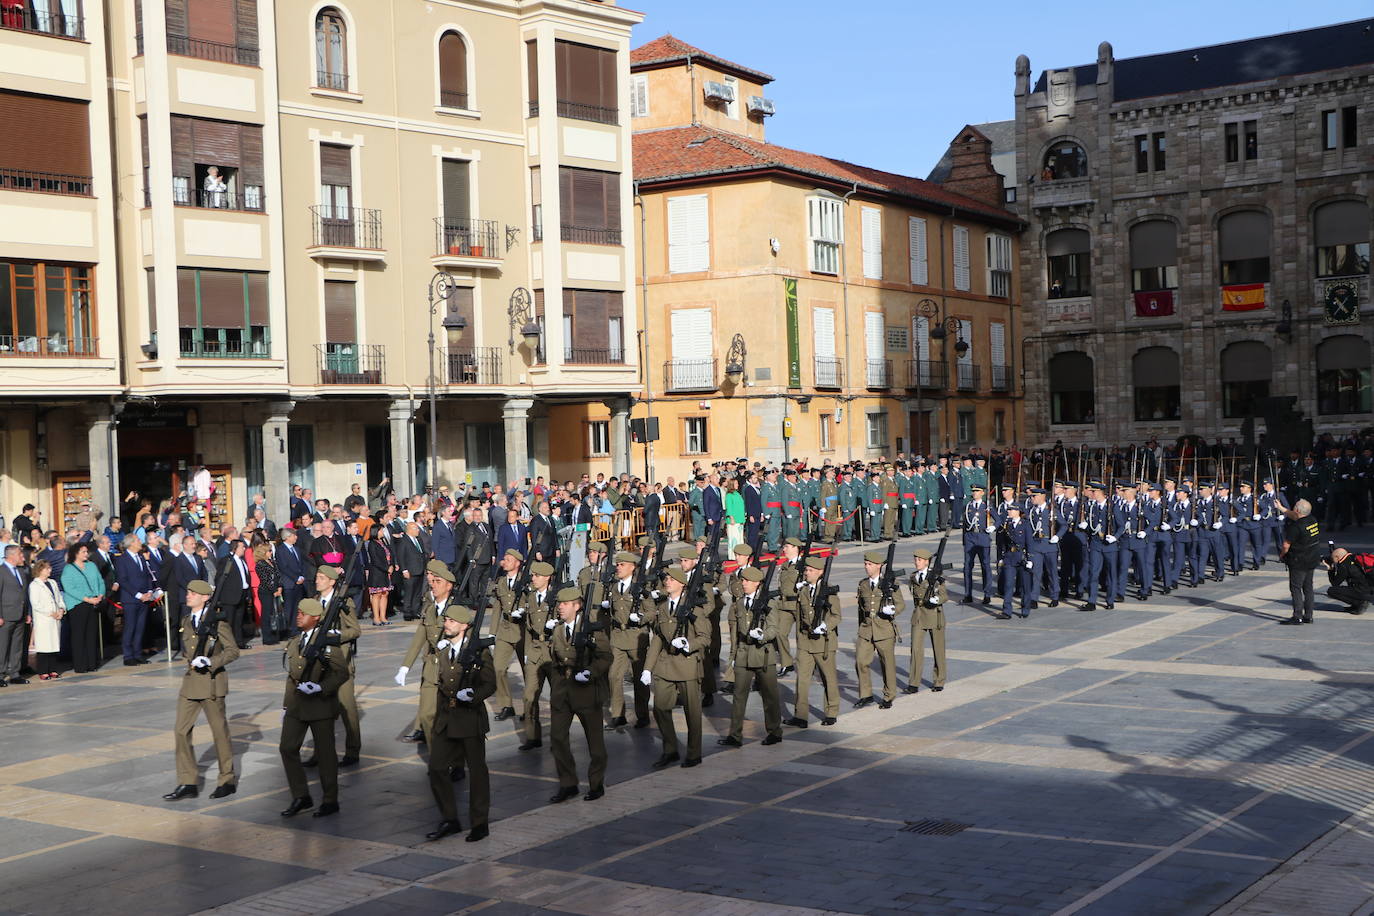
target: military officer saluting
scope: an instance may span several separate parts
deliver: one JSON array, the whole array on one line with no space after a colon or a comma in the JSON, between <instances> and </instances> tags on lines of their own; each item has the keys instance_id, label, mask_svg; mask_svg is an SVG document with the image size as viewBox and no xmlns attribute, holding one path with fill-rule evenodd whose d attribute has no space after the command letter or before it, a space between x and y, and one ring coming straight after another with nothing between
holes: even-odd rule
<instances>
[{"instance_id":1,"label":"military officer saluting","mask_svg":"<svg viewBox=\"0 0 1374 916\"><path fill-rule=\"evenodd\" d=\"M864 554L865 577L859 581L857 592L859 620L855 644L856 666L859 698L854 704L855 709L873 704L871 677L871 667L875 654L879 661L883 677L883 697L879 704L882 709L890 708L896 694L895 644L897 637L895 618L905 608L905 601L894 579L890 591L885 593L882 586L886 556L885 551L873 550Z\"/></svg>"},{"instance_id":2,"label":"military officer saluting","mask_svg":"<svg viewBox=\"0 0 1374 916\"><path fill-rule=\"evenodd\" d=\"M475 610L454 601L444 608L442 638L435 644L438 704L430 743L428 774L431 791L443 818L436 830L426 835L428 840L437 840L461 831L451 771L465 766L472 776L468 781L470 830L465 841L476 842L489 836L490 779L485 756L485 737L489 729L485 700L495 694L496 682L492 653L472 627L475 617Z\"/></svg>"},{"instance_id":3,"label":"military officer saluting","mask_svg":"<svg viewBox=\"0 0 1374 916\"><path fill-rule=\"evenodd\" d=\"M761 743L772 746L782 740L781 702L777 682L777 656L776 645L778 614L774 600L759 592L766 574L760 568L751 566L740 570L741 597L733 603L731 614L732 658L736 681L729 735L716 741L721 746L740 747L743 742L742 730L750 693L757 682L764 709L764 722L767 735Z\"/></svg>"},{"instance_id":4,"label":"military officer saluting","mask_svg":"<svg viewBox=\"0 0 1374 916\"><path fill-rule=\"evenodd\" d=\"M574 587L563 587L556 594L559 622L551 636L548 659L544 665L551 688L551 742L560 788L550 799L550 803L560 803L577 795L579 791L576 763L571 750L570 730L574 716L581 723L590 756L588 774L589 790L583 800L592 801L603 797L607 757L601 711L605 696L606 677L612 662L609 640L601 627L584 619L583 594Z\"/></svg>"},{"instance_id":5,"label":"military officer saluting","mask_svg":"<svg viewBox=\"0 0 1374 916\"><path fill-rule=\"evenodd\" d=\"M337 636L316 633L325 609L319 600L307 598L298 603L296 625L301 635L287 642L285 656L288 675L283 704L283 716L279 749L293 800L280 815L289 817L314 807L305 771L300 758L300 749L307 730L312 733L323 796L322 805L313 813L316 818L338 813L338 762L333 721L339 714L339 690L349 679L347 654ZM313 661L306 658L305 648L316 640L321 640L319 653Z\"/></svg>"},{"instance_id":6,"label":"military officer saluting","mask_svg":"<svg viewBox=\"0 0 1374 916\"><path fill-rule=\"evenodd\" d=\"M943 609L948 597L942 577L937 579L931 567L932 555L928 549L916 549L913 555L915 569L909 581L913 599L913 612L911 620L911 646L908 673L908 683L903 692L909 694L918 693L923 671L925 642L929 638L933 658L932 691L939 692L943 690L947 674L947 665L945 647L945 617Z\"/></svg>"},{"instance_id":7,"label":"military officer saluting","mask_svg":"<svg viewBox=\"0 0 1374 916\"><path fill-rule=\"evenodd\" d=\"M660 601L653 622L654 631L640 683L653 686L654 714L663 743L663 752L652 767L658 770L682 759L672 715L678 699L682 697L688 732L687 757L680 763L684 767L693 767L701 763L701 680L704 657L710 645L711 627L706 608L690 606L690 598L684 592L690 574L680 567L670 569L664 581L665 593Z\"/></svg>"},{"instance_id":8,"label":"military officer saluting","mask_svg":"<svg viewBox=\"0 0 1374 916\"><path fill-rule=\"evenodd\" d=\"M840 622L839 604L834 595L821 594L820 585L826 561L818 556L805 558L804 571L805 581L798 585L798 625L797 680L795 692L794 715L783 724L803 728L808 726L809 704L808 696L813 673L819 672L825 691L823 726L835 725L839 710L839 696L837 671L838 629Z\"/></svg>"},{"instance_id":9,"label":"military officer saluting","mask_svg":"<svg viewBox=\"0 0 1374 916\"><path fill-rule=\"evenodd\" d=\"M430 560L426 566L426 577L429 590L423 601L420 621L417 625L411 644L394 679L398 686L405 686L408 673L418 660L422 662L419 708L413 729L405 738L411 741L425 741L430 731L437 706L437 670L434 646L441 637L443 611L452 598L456 578L447 565L438 560Z\"/></svg>"},{"instance_id":10,"label":"military officer saluting","mask_svg":"<svg viewBox=\"0 0 1374 916\"><path fill-rule=\"evenodd\" d=\"M239 650L228 622L217 618L207 604L214 590L208 582L199 579L189 582L184 600L188 612L180 621L181 641L187 661L179 691L176 722L174 728L178 786L162 798L169 801L197 797L198 770L191 740L194 727L203 711L211 731L217 753L219 772L218 786L209 797L219 799L235 793L236 785L231 742L225 708L228 685L227 666L239 657Z\"/></svg>"}]
</instances>

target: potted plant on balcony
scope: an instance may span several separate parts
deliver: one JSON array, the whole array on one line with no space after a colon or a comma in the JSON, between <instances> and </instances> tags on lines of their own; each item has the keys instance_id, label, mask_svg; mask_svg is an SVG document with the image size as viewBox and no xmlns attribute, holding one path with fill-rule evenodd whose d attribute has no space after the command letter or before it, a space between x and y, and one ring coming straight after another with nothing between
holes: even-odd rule
<instances>
[{"instance_id":1,"label":"potted plant on balcony","mask_svg":"<svg viewBox=\"0 0 1374 916\"><path fill-rule=\"evenodd\" d=\"M471 257L484 257L484 246L480 245L472 245L470 248Z\"/></svg>"}]
</instances>

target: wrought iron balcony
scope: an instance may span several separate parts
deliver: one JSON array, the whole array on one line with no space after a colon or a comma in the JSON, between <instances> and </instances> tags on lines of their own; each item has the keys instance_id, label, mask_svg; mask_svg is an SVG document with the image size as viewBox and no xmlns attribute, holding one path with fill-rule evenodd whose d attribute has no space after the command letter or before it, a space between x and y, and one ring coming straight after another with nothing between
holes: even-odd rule
<instances>
[{"instance_id":1,"label":"wrought iron balcony","mask_svg":"<svg viewBox=\"0 0 1374 916\"><path fill-rule=\"evenodd\" d=\"M564 349L564 356L563 360L565 364L600 365L624 365L624 349L618 347L600 348L568 347Z\"/></svg>"},{"instance_id":2,"label":"wrought iron balcony","mask_svg":"<svg viewBox=\"0 0 1374 916\"><path fill-rule=\"evenodd\" d=\"M28 4L21 3L16 4L6 3L0 13L0 28L37 33L84 40L84 18L73 13L65 13L59 9L49 10L30 9ZM51 6L59 5L54 2Z\"/></svg>"},{"instance_id":3,"label":"wrought iron balcony","mask_svg":"<svg viewBox=\"0 0 1374 916\"><path fill-rule=\"evenodd\" d=\"M842 388L844 384L843 377L843 365L841 359L832 357L814 357L814 364L815 388L835 389Z\"/></svg>"},{"instance_id":4,"label":"wrought iron balcony","mask_svg":"<svg viewBox=\"0 0 1374 916\"><path fill-rule=\"evenodd\" d=\"M561 238L563 242L617 246L621 244L621 228L592 228L567 225L561 225Z\"/></svg>"},{"instance_id":5,"label":"wrought iron balcony","mask_svg":"<svg viewBox=\"0 0 1374 916\"><path fill-rule=\"evenodd\" d=\"M361 384L379 384L383 382L385 371L385 348L381 345L368 345L333 343L315 345L320 384L356 385Z\"/></svg>"},{"instance_id":6,"label":"wrought iron balcony","mask_svg":"<svg viewBox=\"0 0 1374 916\"><path fill-rule=\"evenodd\" d=\"M179 206L236 211L260 212L264 210L265 196L261 187L253 186L246 188L244 192L212 191L191 188L187 185L174 183L173 192L173 204ZM149 205L145 189L145 205Z\"/></svg>"},{"instance_id":7,"label":"wrought iron balcony","mask_svg":"<svg viewBox=\"0 0 1374 916\"><path fill-rule=\"evenodd\" d=\"M440 217L435 220L437 257L485 258L496 259L503 257L505 239L502 225L496 220L464 219L448 219Z\"/></svg>"},{"instance_id":8,"label":"wrought iron balcony","mask_svg":"<svg viewBox=\"0 0 1374 916\"><path fill-rule=\"evenodd\" d=\"M167 51L173 55L250 66L259 66L259 49L168 34L167 39Z\"/></svg>"},{"instance_id":9,"label":"wrought iron balcony","mask_svg":"<svg viewBox=\"0 0 1374 916\"><path fill-rule=\"evenodd\" d=\"M956 361L957 387L959 391L977 391L980 387L980 367L975 364Z\"/></svg>"},{"instance_id":10,"label":"wrought iron balcony","mask_svg":"<svg viewBox=\"0 0 1374 916\"><path fill-rule=\"evenodd\" d=\"M933 391L942 391L948 388L948 364L944 361L938 361L915 359L910 359L907 364L908 369L906 383L906 387L912 389L929 389Z\"/></svg>"},{"instance_id":11,"label":"wrought iron balcony","mask_svg":"<svg viewBox=\"0 0 1374 916\"><path fill-rule=\"evenodd\" d=\"M866 359L866 387L871 389L892 387L892 361L887 359L871 359Z\"/></svg>"},{"instance_id":12,"label":"wrought iron balcony","mask_svg":"<svg viewBox=\"0 0 1374 916\"><path fill-rule=\"evenodd\" d=\"M98 338L74 337L69 338L64 335L52 335L45 337L30 335L0 335L0 357L34 358L39 357L89 357L98 355Z\"/></svg>"},{"instance_id":13,"label":"wrought iron balcony","mask_svg":"<svg viewBox=\"0 0 1374 916\"><path fill-rule=\"evenodd\" d=\"M16 169L0 168L0 190L14 190L54 194L68 196L92 197L92 177Z\"/></svg>"},{"instance_id":14,"label":"wrought iron balcony","mask_svg":"<svg viewBox=\"0 0 1374 916\"><path fill-rule=\"evenodd\" d=\"M991 382L990 389L995 392L1005 392L1010 390L1011 386L1011 378L1010 367L1003 365L992 365L990 374Z\"/></svg>"},{"instance_id":15,"label":"wrought iron balcony","mask_svg":"<svg viewBox=\"0 0 1374 916\"><path fill-rule=\"evenodd\" d=\"M719 386L719 377L717 373L717 361L713 358L687 358L667 360L664 364L664 387L666 391L688 392L693 391L707 392L717 390Z\"/></svg>"},{"instance_id":16,"label":"wrought iron balcony","mask_svg":"<svg viewBox=\"0 0 1374 916\"><path fill-rule=\"evenodd\" d=\"M442 357L447 383L451 385L463 384L472 385L498 385L502 383L501 364L501 351L499 347L451 347L443 352Z\"/></svg>"},{"instance_id":17,"label":"wrought iron balcony","mask_svg":"<svg viewBox=\"0 0 1374 916\"><path fill-rule=\"evenodd\" d=\"M381 251L383 246L381 211L376 209L344 208L322 205L311 206L313 228L312 248L342 248Z\"/></svg>"},{"instance_id":18,"label":"wrought iron balcony","mask_svg":"<svg viewBox=\"0 0 1374 916\"><path fill-rule=\"evenodd\" d=\"M256 328L248 332L232 329L211 332L211 336L204 331L192 328L181 328L179 340L180 355L185 358L230 359L265 359L271 357L270 334L267 328Z\"/></svg>"},{"instance_id":19,"label":"wrought iron balcony","mask_svg":"<svg viewBox=\"0 0 1374 916\"><path fill-rule=\"evenodd\" d=\"M461 91L457 90L440 90L440 103L442 107L467 110L468 106L468 94L465 90Z\"/></svg>"},{"instance_id":20,"label":"wrought iron balcony","mask_svg":"<svg viewBox=\"0 0 1374 916\"><path fill-rule=\"evenodd\" d=\"M618 125L618 109L575 102L559 99L557 103L557 112L559 117L593 122L610 125ZM538 103L531 103L531 116L538 115Z\"/></svg>"},{"instance_id":21,"label":"wrought iron balcony","mask_svg":"<svg viewBox=\"0 0 1374 916\"><path fill-rule=\"evenodd\" d=\"M323 70L317 70L316 75L315 88L339 91L349 91L350 79L347 73Z\"/></svg>"}]
</instances>

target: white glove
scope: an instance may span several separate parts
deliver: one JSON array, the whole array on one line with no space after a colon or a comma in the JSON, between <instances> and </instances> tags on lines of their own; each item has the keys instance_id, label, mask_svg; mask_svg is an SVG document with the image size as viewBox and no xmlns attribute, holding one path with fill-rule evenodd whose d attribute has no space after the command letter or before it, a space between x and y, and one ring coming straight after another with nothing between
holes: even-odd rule
<instances>
[{"instance_id":1,"label":"white glove","mask_svg":"<svg viewBox=\"0 0 1374 916\"><path fill-rule=\"evenodd\" d=\"M450 645L450 641L445 638L439 640L436 644L436 650L442 650L448 648Z\"/></svg>"},{"instance_id":2,"label":"white glove","mask_svg":"<svg viewBox=\"0 0 1374 916\"><path fill-rule=\"evenodd\" d=\"M588 670L584 670L577 672L574 676L575 680L580 683L588 683L591 678L591 672Z\"/></svg>"},{"instance_id":3,"label":"white glove","mask_svg":"<svg viewBox=\"0 0 1374 916\"><path fill-rule=\"evenodd\" d=\"M1058 544L1060 539L1058 535L1054 535L1049 538L1049 543L1054 544Z\"/></svg>"},{"instance_id":4,"label":"white glove","mask_svg":"<svg viewBox=\"0 0 1374 916\"><path fill-rule=\"evenodd\" d=\"M748 635L753 639L757 641L763 641L763 631L759 628L755 628L748 631Z\"/></svg>"},{"instance_id":5,"label":"white glove","mask_svg":"<svg viewBox=\"0 0 1374 916\"><path fill-rule=\"evenodd\" d=\"M198 669L206 669L210 668L212 664L211 659L205 656L196 656L191 662L191 667Z\"/></svg>"},{"instance_id":6,"label":"white glove","mask_svg":"<svg viewBox=\"0 0 1374 916\"><path fill-rule=\"evenodd\" d=\"M1114 535L1109 534L1105 538L1106 543L1111 544L1116 543L1117 539Z\"/></svg>"},{"instance_id":7,"label":"white glove","mask_svg":"<svg viewBox=\"0 0 1374 916\"><path fill-rule=\"evenodd\" d=\"M718 587L713 587L713 594L717 596L721 595L720 594L720 591Z\"/></svg>"},{"instance_id":8,"label":"white glove","mask_svg":"<svg viewBox=\"0 0 1374 916\"><path fill-rule=\"evenodd\" d=\"M653 589L650 594L652 598L656 600L660 598L660 591L657 589Z\"/></svg>"},{"instance_id":9,"label":"white glove","mask_svg":"<svg viewBox=\"0 0 1374 916\"><path fill-rule=\"evenodd\" d=\"M609 609L611 606L611 602L608 600L603 600L599 606L603 609Z\"/></svg>"},{"instance_id":10,"label":"white glove","mask_svg":"<svg viewBox=\"0 0 1374 916\"><path fill-rule=\"evenodd\" d=\"M1089 524L1085 521L1081 521L1077 524L1078 530L1087 530Z\"/></svg>"},{"instance_id":11,"label":"white glove","mask_svg":"<svg viewBox=\"0 0 1374 916\"><path fill-rule=\"evenodd\" d=\"M298 685L297 690L303 694L310 695L320 693L322 689L318 683L307 681Z\"/></svg>"},{"instance_id":12,"label":"white glove","mask_svg":"<svg viewBox=\"0 0 1374 916\"><path fill-rule=\"evenodd\" d=\"M1167 522L1161 522L1160 529L1165 532L1172 530L1171 525Z\"/></svg>"},{"instance_id":13,"label":"white glove","mask_svg":"<svg viewBox=\"0 0 1374 916\"><path fill-rule=\"evenodd\" d=\"M1145 539L1147 536L1146 532L1142 531L1136 533L1136 539Z\"/></svg>"},{"instance_id":14,"label":"white glove","mask_svg":"<svg viewBox=\"0 0 1374 916\"><path fill-rule=\"evenodd\" d=\"M996 529L996 525L988 524L985 529L986 533L991 534L995 533Z\"/></svg>"},{"instance_id":15,"label":"white glove","mask_svg":"<svg viewBox=\"0 0 1374 916\"><path fill-rule=\"evenodd\" d=\"M524 608L518 608L511 612L510 616L512 620L519 620L523 619L525 612Z\"/></svg>"},{"instance_id":16,"label":"white glove","mask_svg":"<svg viewBox=\"0 0 1374 916\"><path fill-rule=\"evenodd\" d=\"M880 608L880 613L884 616L891 617L895 615L895 606L890 604Z\"/></svg>"},{"instance_id":17,"label":"white glove","mask_svg":"<svg viewBox=\"0 0 1374 916\"><path fill-rule=\"evenodd\" d=\"M551 620L546 621L545 626L545 630L550 632L554 630L558 622L557 620Z\"/></svg>"},{"instance_id":18,"label":"white glove","mask_svg":"<svg viewBox=\"0 0 1374 916\"><path fill-rule=\"evenodd\" d=\"M1026 561L1024 564L1025 568L1029 570L1033 569L1034 566L1033 561Z\"/></svg>"},{"instance_id":19,"label":"white glove","mask_svg":"<svg viewBox=\"0 0 1374 916\"><path fill-rule=\"evenodd\" d=\"M1261 520L1261 516L1257 513L1252 516L1252 521L1257 521Z\"/></svg>"},{"instance_id":20,"label":"white glove","mask_svg":"<svg viewBox=\"0 0 1374 916\"><path fill-rule=\"evenodd\" d=\"M409 669L408 666L401 666L398 670L394 678L395 683L399 686L405 686Z\"/></svg>"},{"instance_id":21,"label":"white glove","mask_svg":"<svg viewBox=\"0 0 1374 916\"><path fill-rule=\"evenodd\" d=\"M1189 521L1191 527L1198 527L1199 523L1197 519L1193 519Z\"/></svg>"},{"instance_id":22,"label":"white glove","mask_svg":"<svg viewBox=\"0 0 1374 916\"><path fill-rule=\"evenodd\" d=\"M640 683L646 687L651 685L652 679L651 674L647 669L640 674Z\"/></svg>"},{"instance_id":23,"label":"white glove","mask_svg":"<svg viewBox=\"0 0 1374 916\"><path fill-rule=\"evenodd\" d=\"M1213 523L1212 528L1215 530L1220 530L1222 527L1222 522L1218 521L1218 522Z\"/></svg>"},{"instance_id":24,"label":"white glove","mask_svg":"<svg viewBox=\"0 0 1374 916\"><path fill-rule=\"evenodd\" d=\"M684 652L689 651L690 645L687 639L679 636L674 638L671 642L672 646Z\"/></svg>"},{"instance_id":25,"label":"white glove","mask_svg":"<svg viewBox=\"0 0 1374 916\"><path fill-rule=\"evenodd\" d=\"M814 635L825 635L828 631L828 625L824 622L822 622L811 631Z\"/></svg>"},{"instance_id":26,"label":"white glove","mask_svg":"<svg viewBox=\"0 0 1374 916\"><path fill-rule=\"evenodd\" d=\"M931 595L927 600L928 605L932 607L940 606L941 600L937 595Z\"/></svg>"},{"instance_id":27,"label":"white glove","mask_svg":"<svg viewBox=\"0 0 1374 916\"><path fill-rule=\"evenodd\" d=\"M456 695L456 699L462 702L471 702L475 696L473 688L462 688Z\"/></svg>"}]
</instances>

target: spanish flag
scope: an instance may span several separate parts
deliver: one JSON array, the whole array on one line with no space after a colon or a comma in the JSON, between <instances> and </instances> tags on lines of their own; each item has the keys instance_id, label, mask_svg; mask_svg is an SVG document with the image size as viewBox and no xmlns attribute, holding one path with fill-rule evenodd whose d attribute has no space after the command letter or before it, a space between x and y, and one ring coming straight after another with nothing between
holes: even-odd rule
<instances>
[{"instance_id":1,"label":"spanish flag","mask_svg":"<svg viewBox=\"0 0 1374 916\"><path fill-rule=\"evenodd\" d=\"M1222 286L1222 309L1229 311L1247 311L1265 308L1265 284L1259 284L1232 285Z\"/></svg>"}]
</instances>

